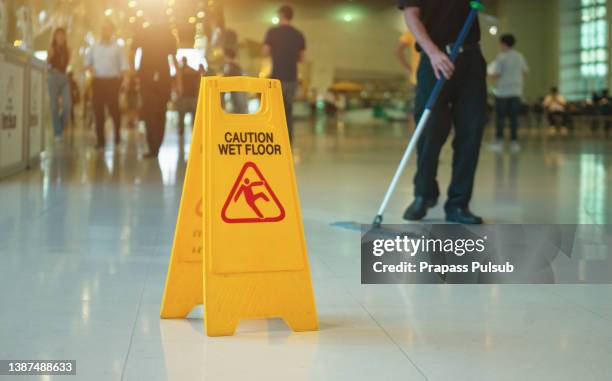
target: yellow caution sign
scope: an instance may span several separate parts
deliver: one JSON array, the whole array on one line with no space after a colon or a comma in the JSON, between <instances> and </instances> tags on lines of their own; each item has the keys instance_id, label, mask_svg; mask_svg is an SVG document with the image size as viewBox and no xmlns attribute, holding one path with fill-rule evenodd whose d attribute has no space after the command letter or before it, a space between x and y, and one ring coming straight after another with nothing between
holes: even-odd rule
<instances>
[{"instance_id":1,"label":"yellow caution sign","mask_svg":"<svg viewBox=\"0 0 612 381\"><path fill-rule=\"evenodd\" d=\"M275 80L240 77L227 78L207 77L202 80L189 160L161 311L162 318L183 318L197 304L204 304L204 323L208 336L232 335L241 319L280 317L295 331L317 330L318 325L291 151L285 117L280 82ZM261 108L256 114L231 114L222 109L222 94L228 92L258 93L261 98Z\"/></svg>"}]
</instances>

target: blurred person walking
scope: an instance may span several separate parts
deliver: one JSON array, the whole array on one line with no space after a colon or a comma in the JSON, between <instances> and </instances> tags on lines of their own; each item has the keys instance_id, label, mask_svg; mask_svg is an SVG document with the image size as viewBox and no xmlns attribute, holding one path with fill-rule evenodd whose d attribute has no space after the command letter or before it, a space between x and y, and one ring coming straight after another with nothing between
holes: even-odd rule
<instances>
[{"instance_id":1,"label":"blurred person walking","mask_svg":"<svg viewBox=\"0 0 612 381\"><path fill-rule=\"evenodd\" d=\"M410 85L414 86L417 82L416 69L418 67L420 59L420 55L416 48L416 40L411 32L407 31L401 35L396 48L396 55L400 63L409 74L410 81Z\"/></svg>"},{"instance_id":2,"label":"blurred person walking","mask_svg":"<svg viewBox=\"0 0 612 381\"><path fill-rule=\"evenodd\" d=\"M166 121L166 114L167 104L170 99L172 84L169 61L169 57L175 68L179 67L176 57L177 49L177 40L172 34L169 26L162 24L156 24L139 30L133 39L131 58L135 59L136 49L141 48L141 60L138 72L142 97L142 118L145 123L149 153L144 158L157 158L164 136ZM179 99L182 95L182 71L177 69L176 82Z\"/></svg>"},{"instance_id":3,"label":"blurred person walking","mask_svg":"<svg viewBox=\"0 0 612 381\"><path fill-rule=\"evenodd\" d=\"M482 218L471 213L469 206L472 195L487 109L486 66L480 47L480 28L477 20L472 26L455 64L450 59L448 54L471 10L469 0L398 0L399 8L403 10L406 23L418 42L417 49L422 53L417 75L417 89L415 117L419 119L438 79L442 76L449 79L432 111L430 123L424 131L418 142L417 172L414 178L415 199L404 213L404 219L411 221L420 220L426 216L427 210L435 205L440 194L437 179L437 174L439 154L449 135L452 126L454 126L452 176L445 207L446 221L465 224L482 224Z\"/></svg>"},{"instance_id":4,"label":"blurred person walking","mask_svg":"<svg viewBox=\"0 0 612 381\"><path fill-rule=\"evenodd\" d=\"M52 125L56 139L60 139L71 114L72 105L70 81L67 73L67 69L70 59L70 50L67 44L66 37L66 29L59 27L53 33L51 43L48 51L47 62L49 67L48 78L48 88L50 100L50 107L52 119Z\"/></svg>"},{"instance_id":5,"label":"blurred person walking","mask_svg":"<svg viewBox=\"0 0 612 381\"><path fill-rule=\"evenodd\" d=\"M95 118L93 108L93 79L90 75L86 75L85 82L83 92L83 124L86 129L89 129L94 123Z\"/></svg>"},{"instance_id":6,"label":"blurred person walking","mask_svg":"<svg viewBox=\"0 0 612 381\"><path fill-rule=\"evenodd\" d=\"M238 63L236 59L236 54L235 50L227 47L224 51L224 58L223 75L227 77L236 76L240 76L244 75L242 67Z\"/></svg>"},{"instance_id":7,"label":"blurred person walking","mask_svg":"<svg viewBox=\"0 0 612 381\"><path fill-rule=\"evenodd\" d=\"M71 92L71 97L72 105L70 113L70 117L72 128L74 128L75 124L75 110L76 106L80 103L80 90L78 84L74 78L74 74L71 70L68 74Z\"/></svg>"},{"instance_id":8,"label":"blurred person walking","mask_svg":"<svg viewBox=\"0 0 612 381\"><path fill-rule=\"evenodd\" d=\"M396 47L395 54L403 68L405 69L409 80L409 90L412 92L417 83L417 71L416 69L419 65L420 59L420 55L416 48L416 40L410 31L406 31L401 35ZM411 98L410 102L405 105L408 110L414 108L414 99ZM408 121L412 124L412 119Z\"/></svg>"},{"instance_id":9,"label":"blurred person walking","mask_svg":"<svg viewBox=\"0 0 612 381\"><path fill-rule=\"evenodd\" d=\"M243 70L241 66L237 63L236 58L236 51L230 48L226 48L224 51L224 58L223 75L227 77L239 76L243 76ZM238 92L232 92L230 96L232 107L232 112L239 114L244 114L248 113L247 100L247 94ZM222 100L225 102L225 99Z\"/></svg>"},{"instance_id":10,"label":"blurred person walking","mask_svg":"<svg viewBox=\"0 0 612 381\"><path fill-rule=\"evenodd\" d=\"M93 78L92 82L93 102L97 140L96 148L105 148L105 112L108 108L114 126L114 139L115 145L120 144L120 138L121 116L119 106L119 99L121 88L127 88L129 77L129 65L123 49L114 39L114 25L109 21L105 21L102 27L100 41L94 44L89 51L85 60L86 67Z\"/></svg>"},{"instance_id":11,"label":"blurred person walking","mask_svg":"<svg viewBox=\"0 0 612 381\"><path fill-rule=\"evenodd\" d=\"M181 60L181 66L180 70L182 75L183 85L183 92L181 97L179 98L178 103L179 118L178 125L179 135L183 135L185 128L184 118L186 113L191 114L192 125L195 121L195 118L201 78L201 74L197 71L189 66L187 58L183 57Z\"/></svg>"},{"instance_id":12,"label":"blurred person walking","mask_svg":"<svg viewBox=\"0 0 612 381\"><path fill-rule=\"evenodd\" d=\"M518 119L521 108L524 84L524 76L528 73L529 69L523 55L514 48L516 41L515 37L511 34L507 34L500 37L500 52L490 66L489 73L496 83L495 89L496 103L496 137L494 142L490 145L490 149L496 152L502 152L504 141L504 125L506 118L509 119L511 135L510 151L516 153L520 151L520 145L518 141Z\"/></svg>"},{"instance_id":13,"label":"blurred person walking","mask_svg":"<svg viewBox=\"0 0 612 381\"><path fill-rule=\"evenodd\" d=\"M293 143L293 103L298 84L298 73L297 64L303 62L306 45L305 39L302 33L292 25L294 14L293 8L285 4L278 9L279 25L268 30L265 36L263 50L264 56L271 56L272 62L272 71L271 78L280 80L282 84L282 90L286 117L290 140Z\"/></svg>"},{"instance_id":14,"label":"blurred person walking","mask_svg":"<svg viewBox=\"0 0 612 381\"><path fill-rule=\"evenodd\" d=\"M141 108L140 95L139 82L137 76L131 74L127 88L125 91L126 104L127 108L126 112L127 120L127 125L130 129L136 127L139 120L140 106Z\"/></svg>"}]
</instances>

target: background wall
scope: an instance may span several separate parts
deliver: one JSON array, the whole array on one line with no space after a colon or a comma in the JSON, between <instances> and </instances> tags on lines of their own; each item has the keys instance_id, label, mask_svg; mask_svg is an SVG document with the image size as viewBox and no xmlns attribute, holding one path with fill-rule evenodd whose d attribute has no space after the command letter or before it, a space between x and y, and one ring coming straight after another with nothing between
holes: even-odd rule
<instances>
[{"instance_id":1,"label":"background wall","mask_svg":"<svg viewBox=\"0 0 612 381\"><path fill-rule=\"evenodd\" d=\"M391 75L405 75L393 52L399 36L406 30L402 16L395 6L395 1L382 2L373 8L337 5L325 1L305 2L296 6L296 26L304 31L308 41L307 71L312 80L312 85L321 91L329 86L337 72L362 72L385 73ZM480 17L483 53L489 63L499 52L499 36L505 33L513 33L518 39L518 48L525 56L531 69L525 84L525 99L531 103L546 94L551 86L559 84L559 63L560 17L559 0L483 0L485 11ZM260 43L281 1L269 1L261 0L249 2L238 0L226 0L226 18L228 26L238 31L241 39L249 39L254 43ZM349 14L353 17L351 22L343 22L343 16Z\"/></svg>"},{"instance_id":2,"label":"background wall","mask_svg":"<svg viewBox=\"0 0 612 381\"><path fill-rule=\"evenodd\" d=\"M517 38L518 42L517 49L523 53L530 67L530 72L526 81L525 96L528 101L535 101L538 97L546 94L552 85L557 85L559 80L559 7L558 0L512 0L510 1L500 1L498 5L498 16L500 24L500 34L507 33L513 33Z\"/></svg>"},{"instance_id":3,"label":"background wall","mask_svg":"<svg viewBox=\"0 0 612 381\"><path fill-rule=\"evenodd\" d=\"M307 41L307 51L306 60L312 87L316 87L320 91L327 89L332 83L336 71L350 71L382 75L383 74L403 76L404 72L394 55L395 46L404 28L400 12L390 7L384 10L370 10L354 7L347 9L337 6L327 6L323 5L315 9L309 6L295 6L295 26L303 32ZM259 43L263 41L266 30L272 26L271 21L279 4L269 3L264 5L260 2L254 2L249 5L243 3L235 7L228 1L225 11L227 26L239 32L239 39ZM342 18L350 14L351 21L347 22Z\"/></svg>"},{"instance_id":4,"label":"background wall","mask_svg":"<svg viewBox=\"0 0 612 381\"><path fill-rule=\"evenodd\" d=\"M400 12L395 8L395 1L388 1L368 6L364 6L347 2L334 2L322 0L309 0L295 5L296 13L295 25L306 34L308 49L304 75L311 85L321 92L328 88L338 76L354 75L358 76L396 78L402 87L407 76L394 55L394 50L399 37L406 29ZM559 83L559 45L560 33L559 0L484 0L486 13L481 16L483 53L490 62L498 52L498 37L503 33L514 33L518 39L518 48L527 58L531 71L526 82L526 100L533 101L545 94L551 86ZM269 0L246 1L242 0L225 0L225 16L228 27L237 31L244 47L240 57L250 75L258 75L262 66L259 47L281 1ZM99 25L92 25L87 15L100 15L112 1L77 1L78 6L62 9L63 3L55 0L14 0L16 4L29 4L36 16L39 9L48 8L53 2L58 10L55 16L70 14L71 34L73 50L77 55L78 47L83 45L85 32L89 30L99 31ZM48 34L42 36L35 44L37 49L45 49L49 38ZM193 45L193 41L187 39L182 43L185 47ZM80 61L80 57L74 57L75 67ZM497 34L492 34L492 26L497 27ZM345 22L345 16L350 16L351 22ZM102 20L99 16L93 20Z\"/></svg>"},{"instance_id":5,"label":"background wall","mask_svg":"<svg viewBox=\"0 0 612 381\"><path fill-rule=\"evenodd\" d=\"M394 50L400 35L407 30L402 15L393 4L373 9L332 5L317 4L316 8L309 5L295 5L295 26L305 34L307 41L307 71L305 75L311 80L310 84L321 92L331 85L336 75L350 73L357 76L406 78L406 74L395 57ZM240 41L250 41L246 45L254 48L263 40L266 30L273 25L271 21L280 3L274 2L253 2L249 4L227 1L225 11L227 27L238 32ZM483 27L483 50L488 59L492 59L498 51L497 37L489 34L489 27L497 24L497 19L489 15L483 15L480 20ZM261 65L259 58L245 65L250 74L257 75ZM343 19L347 14L353 19L349 23ZM497 8L494 2L491 7L495 12ZM242 61L249 61L247 57L241 56Z\"/></svg>"}]
</instances>

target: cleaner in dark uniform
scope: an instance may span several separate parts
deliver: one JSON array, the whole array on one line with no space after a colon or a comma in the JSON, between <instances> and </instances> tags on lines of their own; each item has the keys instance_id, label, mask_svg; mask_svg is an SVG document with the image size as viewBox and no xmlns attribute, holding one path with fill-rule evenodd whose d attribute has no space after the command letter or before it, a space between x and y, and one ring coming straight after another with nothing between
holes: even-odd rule
<instances>
[{"instance_id":1,"label":"cleaner in dark uniform","mask_svg":"<svg viewBox=\"0 0 612 381\"><path fill-rule=\"evenodd\" d=\"M485 121L487 88L486 83L486 64L480 49L480 30L478 22L472 26L455 65L449 58L450 48L458 35L471 9L469 0L398 0L399 7L404 13L406 23L417 41L417 48L422 55L417 74L417 92L415 118L419 119L436 82L442 75L448 80L431 114L431 120L418 142L417 172L414 178L415 199L404 213L404 219L411 221L420 220L426 216L428 209L436 205L440 193L437 181L437 174L439 154L449 135L452 126L454 126L452 177L445 206L446 221L465 224L481 224L484 220L470 212L469 205L471 199Z\"/></svg>"}]
</instances>

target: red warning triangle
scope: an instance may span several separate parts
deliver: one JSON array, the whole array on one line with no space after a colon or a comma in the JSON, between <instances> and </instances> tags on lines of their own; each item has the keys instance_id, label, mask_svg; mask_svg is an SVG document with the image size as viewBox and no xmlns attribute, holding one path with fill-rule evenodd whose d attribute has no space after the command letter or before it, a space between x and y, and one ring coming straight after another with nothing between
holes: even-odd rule
<instances>
[{"instance_id":1,"label":"red warning triangle","mask_svg":"<svg viewBox=\"0 0 612 381\"><path fill-rule=\"evenodd\" d=\"M255 163L251 162L247 162L243 167L234 184L225 203L221 212L222 219L227 223L253 223L276 222L283 220L285 217L285 210L267 181Z\"/></svg>"}]
</instances>

